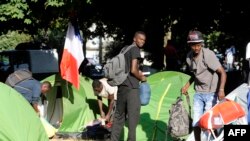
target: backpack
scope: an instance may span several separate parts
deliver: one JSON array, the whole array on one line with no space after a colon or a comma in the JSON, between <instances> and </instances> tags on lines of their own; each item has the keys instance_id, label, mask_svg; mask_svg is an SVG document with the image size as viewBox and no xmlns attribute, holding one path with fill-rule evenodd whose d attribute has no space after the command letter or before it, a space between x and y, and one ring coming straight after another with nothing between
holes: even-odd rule
<instances>
[{"instance_id":1,"label":"backpack","mask_svg":"<svg viewBox=\"0 0 250 141\"><path fill-rule=\"evenodd\" d=\"M13 87L17 84L25 80L30 79L32 78L32 74L29 70L25 69L19 69L9 75L6 80L5 83L6 84L12 87Z\"/></svg>"},{"instance_id":2,"label":"backpack","mask_svg":"<svg viewBox=\"0 0 250 141\"><path fill-rule=\"evenodd\" d=\"M175 103L173 104L172 105L169 111L169 115L168 128L167 127L168 132L172 137L177 138L185 136L191 133L192 127L191 129L192 124L191 111L190 100L189 95L186 95L186 100L189 108L189 112L187 111L185 107L182 99L181 96L177 97L177 99Z\"/></svg>"},{"instance_id":3,"label":"backpack","mask_svg":"<svg viewBox=\"0 0 250 141\"><path fill-rule=\"evenodd\" d=\"M126 72L125 65L126 67L125 53L133 47L133 45L129 45L131 46L125 47L121 50L119 54L107 61L103 68L104 72L104 77L108 79L108 83L112 86L117 86L124 82L125 81L127 77L129 72Z\"/></svg>"}]
</instances>

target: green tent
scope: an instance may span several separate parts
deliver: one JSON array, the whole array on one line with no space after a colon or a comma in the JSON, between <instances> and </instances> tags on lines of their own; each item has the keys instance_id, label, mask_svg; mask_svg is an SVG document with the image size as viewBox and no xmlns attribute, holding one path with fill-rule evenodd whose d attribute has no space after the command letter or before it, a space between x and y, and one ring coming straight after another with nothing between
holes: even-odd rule
<instances>
[{"instance_id":1,"label":"green tent","mask_svg":"<svg viewBox=\"0 0 250 141\"><path fill-rule=\"evenodd\" d=\"M166 134L167 125L169 116L169 110L171 106L176 100L177 97L180 96L180 91L190 77L190 76L180 72L168 71L164 71L166 72L159 72L152 75L147 78L147 82L150 84L151 90L151 97L150 102L148 105L144 106L141 107L141 112L139 124L136 131L137 135L137 140L140 141L169 141L173 140L171 137ZM193 86L191 86L189 90L190 99L192 104L194 91ZM127 127L125 127L124 130L123 135L121 140L127 140ZM184 100L186 99L183 96Z\"/></svg>"},{"instance_id":2,"label":"green tent","mask_svg":"<svg viewBox=\"0 0 250 141\"><path fill-rule=\"evenodd\" d=\"M92 88L92 79L85 77L80 77L80 87L78 91L74 86L64 80L58 75L53 75L43 80L43 81L47 81L51 82L53 87L49 94L47 94L47 98L49 102L48 107L47 116L47 120L53 125L59 127L58 132L63 133L81 132L86 125L92 121L97 118L97 112L98 104ZM57 123L61 122L60 125Z\"/></svg>"},{"instance_id":3,"label":"green tent","mask_svg":"<svg viewBox=\"0 0 250 141\"><path fill-rule=\"evenodd\" d=\"M94 95L91 84L92 80L86 77L81 77L80 82L80 89L78 90L76 89L64 80L61 79L60 75L53 75L45 79L46 80L51 82L53 86L52 91L47 95L49 100L48 111L48 119L52 125L58 121L63 121L59 127L59 132L64 133L81 132L84 126L95 119L99 116L98 111L98 104ZM169 111L171 104L175 102L176 98L180 95L180 90L182 86L184 86L190 77L190 76L180 72L167 71L165 72L159 72L152 75L148 77L148 82L151 88L151 98L149 104L141 107L141 113L139 125L137 127L137 140L150 141L170 141L173 139L171 137L166 135L166 131L169 115ZM127 140L127 128L126 125L122 133L121 140ZM189 90L190 97L192 102L194 91L192 85ZM59 101L59 105L57 104Z\"/></svg>"},{"instance_id":4,"label":"green tent","mask_svg":"<svg viewBox=\"0 0 250 141\"><path fill-rule=\"evenodd\" d=\"M3 141L48 141L49 139L41 122L39 118L32 107L23 96L13 89L5 84L0 82L0 92L1 90L0 99L0 132L0 140Z\"/></svg>"}]
</instances>

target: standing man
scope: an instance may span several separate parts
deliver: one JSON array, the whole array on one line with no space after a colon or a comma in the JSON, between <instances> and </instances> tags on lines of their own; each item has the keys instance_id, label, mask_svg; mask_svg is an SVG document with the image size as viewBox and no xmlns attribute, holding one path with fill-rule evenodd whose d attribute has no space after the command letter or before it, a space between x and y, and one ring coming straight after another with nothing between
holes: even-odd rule
<instances>
[{"instance_id":1,"label":"standing man","mask_svg":"<svg viewBox=\"0 0 250 141\"><path fill-rule=\"evenodd\" d=\"M94 94L97 96L99 109L100 111L101 118L104 119L110 123L114 122L113 121L113 114L115 110L115 102L117 99L117 95L118 87L116 86L111 86L107 83L107 79L105 78L101 78L103 79L97 79L92 82L92 86L94 91ZM109 101L108 111L106 114L103 109L103 105L102 98L107 98Z\"/></svg>"},{"instance_id":2,"label":"standing man","mask_svg":"<svg viewBox=\"0 0 250 141\"><path fill-rule=\"evenodd\" d=\"M166 47L164 48L164 52L166 59L166 70L169 71L178 71L179 69L179 56L177 52L177 50L174 45L173 40L168 40Z\"/></svg>"},{"instance_id":3,"label":"standing man","mask_svg":"<svg viewBox=\"0 0 250 141\"><path fill-rule=\"evenodd\" d=\"M230 46L230 47L226 49L225 53L226 57L224 58L226 58L226 62L227 66L225 67L227 67L227 71L232 71L233 69L233 64L235 60L235 52L236 54L235 50L235 46L233 45Z\"/></svg>"},{"instance_id":4,"label":"standing man","mask_svg":"<svg viewBox=\"0 0 250 141\"><path fill-rule=\"evenodd\" d=\"M194 102L193 103L193 123L195 139L197 141L201 141L201 130L199 126L198 127L198 122L203 113L211 108L217 102L217 98L221 101L225 96L224 89L226 81L227 76L224 69L217 58L214 52L207 48L204 48L204 40L201 32L195 30L188 33L187 43L191 47L191 51L187 55L186 61L188 65L190 71L192 75L190 79L181 90L182 94L187 94L187 91L192 82L194 81L195 94L193 98Z\"/></svg>"},{"instance_id":5,"label":"standing man","mask_svg":"<svg viewBox=\"0 0 250 141\"><path fill-rule=\"evenodd\" d=\"M248 61L249 65L248 67L249 67L248 69L247 67L248 71L248 79L247 82L249 87L250 85L250 73L249 69L250 71L250 43L249 41L246 47L246 55L245 59Z\"/></svg>"},{"instance_id":6,"label":"standing man","mask_svg":"<svg viewBox=\"0 0 250 141\"><path fill-rule=\"evenodd\" d=\"M146 37L145 33L141 31L137 31L134 36L132 45L134 46L126 53L125 52L126 66L126 72L130 72L127 78L122 84L118 86L118 90L117 101L116 109L114 117L114 122L112 128L111 137L111 141L119 141L121 132L123 127L125 123L126 115L127 113L128 129L128 141L136 141L136 128L139 121L140 115L140 107L141 105L139 91L139 82L142 81L146 81L146 77L139 70L139 60L141 57L140 52L140 48L142 48L145 43Z\"/></svg>"}]
</instances>

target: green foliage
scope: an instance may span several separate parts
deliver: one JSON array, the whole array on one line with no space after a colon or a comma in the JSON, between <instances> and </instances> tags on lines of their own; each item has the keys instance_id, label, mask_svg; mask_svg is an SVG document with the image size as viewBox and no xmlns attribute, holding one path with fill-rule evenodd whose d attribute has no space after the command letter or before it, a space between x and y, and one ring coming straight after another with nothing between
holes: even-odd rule
<instances>
[{"instance_id":1,"label":"green foliage","mask_svg":"<svg viewBox=\"0 0 250 141\"><path fill-rule=\"evenodd\" d=\"M45 6L47 9L48 6L55 7L60 7L64 5L65 5L64 0L47 0L47 2L45 2Z\"/></svg>"},{"instance_id":2,"label":"green foliage","mask_svg":"<svg viewBox=\"0 0 250 141\"><path fill-rule=\"evenodd\" d=\"M194 4L190 1L190 5L183 5L179 8L174 8L180 3L171 3L166 7L163 2L141 1L124 0L116 1L94 0L0 0L0 35L4 34L0 42L6 42L7 31L21 31L35 38L35 40L41 41L54 48L59 48L63 45L67 27L68 19L72 18L76 18L83 35L83 38L88 39L92 37L117 34L115 40L120 39L126 43L130 43L134 32L139 29L145 31L148 37L144 48L152 54L152 60L160 64L162 59L162 48L164 32L171 31L175 40L180 44L180 50L184 53L190 49L186 46L186 35L189 30L196 28L207 34L206 39L206 45L212 49L217 49L225 47L228 33L233 35L234 40L244 45L248 40L249 29L248 26L250 22L246 21L249 16L249 8L240 6L232 9L224 7L230 2L219 1L211 3L207 3L206 7L198 7L195 9L189 7ZM88 30L92 23L97 23L97 28L93 33ZM12 42L7 42L0 49L16 45L5 45ZM142 11L138 16L134 11ZM152 8L157 10L149 12ZM240 3L243 5L248 5L245 3ZM18 39L20 35L16 34Z\"/></svg>"},{"instance_id":3,"label":"green foliage","mask_svg":"<svg viewBox=\"0 0 250 141\"><path fill-rule=\"evenodd\" d=\"M33 22L29 19L24 19L24 23L27 24L31 24Z\"/></svg>"},{"instance_id":4,"label":"green foliage","mask_svg":"<svg viewBox=\"0 0 250 141\"><path fill-rule=\"evenodd\" d=\"M104 57L104 60L110 59L111 58L118 54L123 47L124 47L124 43L119 41L114 41L114 42L110 44L106 47L106 51L107 51Z\"/></svg>"},{"instance_id":5,"label":"green foliage","mask_svg":"<svg viewBox=\"0 0 250 141\"><path fill-rule=\"evenodd\" d=\"M86 0L87 5L88 4L92 4L92 0Z\"/></svg>"},{"instance_id":6,"label":"green foliage","mask_svg":"<svg viewBox=\"0 0 250 141\"><path fill-rule=\"evenodd\" d=\"M232 44L232 42L231 42L233 39L232 35L228 34L224 33L226 32L218 31L213 31L207 35L205 35L206 47L207 47L213 50L216 49L221 52L222 51L226 48Z\"/></svg>"},{"instance_id":7,"label":"green foliage","mask_svg":"<svg viewBox=\"0 0 250 141\"><path fill-rule=\"evenodd\" d=\"M29 7L27 3L24 3L20 0L15 0L11 1L9 3L3 4L0 5L0 21L6 21L12 19L22 19L24 18L26 14L24 13L27 13L28 7Z\"/></svg>"},{"instance_id":8,"label":"green foliage","mask_svg":"<svg viewBox=\"0 0 250 141\"><path fill-rule=\"evenodd\" d=\"M212 32L206 36L205 35L206 41L206 47L210 48L211 49L215 49L219 48L219 43L218 45L220 37L223 36L223 33L219 31L214 31Z\"/></svg>"},{"instance_id":9,"label":"green foliage","mask_svg":"<svg viewBox=\"0 0 250 141\"><path fill-rule=\"evenodd\" d=\"M43 43L50 47L50 48L54 48L59 49L63 47L66 33L67 27L67 20L62 18L57 18L59 19L54 20L47 29L42 28L38 30L38 33L39 34L35 35L34 40L38 42Z\"/></svg>"},{"instance_id":10,"label":"green foliage","mask_svg":"<svg viewBox=\"0 0 250 141\"><path fill-rule=\"evenodd\" d=\"M20 33L16 31L10 31L5 35L0 36L0 50L9 50L13 49L20 43L28 42L32 41L32 37L29 35L24 33Z\"/></svg>"}]
</instances>

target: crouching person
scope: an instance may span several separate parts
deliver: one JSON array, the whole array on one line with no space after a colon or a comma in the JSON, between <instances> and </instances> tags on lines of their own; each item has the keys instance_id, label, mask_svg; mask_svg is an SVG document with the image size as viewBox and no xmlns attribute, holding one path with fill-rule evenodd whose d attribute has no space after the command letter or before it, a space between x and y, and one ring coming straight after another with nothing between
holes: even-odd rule
<instances>
[{"instance_id":1,"label":"crouching person","mask_svg":"<svg viewBox=\"0 0 250 141\"><path fill-rule=\"evenodd\" d=\"M105 78L101 78L103 79L97 79L93 81L92 85L94 92L97 97L98 103L99 108L101 117L102 119L108 122L108 125L106 126L111 126L113 121L113 114L115 110L115 102L117 98L117 94L118 88L117 86L111 86L107 83L107 79ZM109 103L108 107L108 111L106 111L104 110L102 98L104 98L108 99L108 103Z\"/></svg>"}]
</instances>

